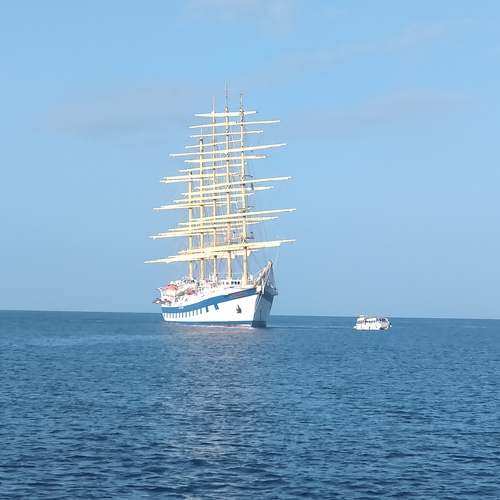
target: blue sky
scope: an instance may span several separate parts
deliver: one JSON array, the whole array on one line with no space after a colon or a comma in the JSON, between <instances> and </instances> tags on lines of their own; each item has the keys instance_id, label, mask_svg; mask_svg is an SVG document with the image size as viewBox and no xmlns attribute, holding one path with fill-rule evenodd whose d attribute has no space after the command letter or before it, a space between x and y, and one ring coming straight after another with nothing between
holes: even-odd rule
<instances>
[{"instance_id":1,"label":"blue sky","mask_svg":"<svg viewBox=\"0 0 500 500\"><path fill-rule=\"evenodd\" d=\"M155 289L168 279L167 265L144 265L144 261L169 254L165 240L151 241L148 236L169 228L164 215L151 209L170 201L160 179L177 171L178 161L168 156L189 143L187 126L197 122L192 115L211 110L213 97L222 106L226 83L233 106L243 91L247 109L258 109L262 118L282 120L270 130L267 138L288 144L265 161L274 175L292 175L292 181L279 184L273 192L275 206L296 207L298 212L280 218L278 234L297 241L280 249L275 272L280 292L273 309L274 314L353 316L360 314L419 317L500 318L499 144L500 114L500 1L402 1L208 0L90 0L0 1L1 260L0 309L155 312Z\"/></svg>"}]
</instances>

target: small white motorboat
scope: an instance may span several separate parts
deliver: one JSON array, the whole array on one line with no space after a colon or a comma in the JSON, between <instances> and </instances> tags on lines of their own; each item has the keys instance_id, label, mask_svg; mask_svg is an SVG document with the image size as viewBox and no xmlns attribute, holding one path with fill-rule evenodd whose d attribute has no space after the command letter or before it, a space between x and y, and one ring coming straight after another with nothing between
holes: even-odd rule
<instances>
[{"instance_id":1,"label":"small white motorboat","mask_svg":"<svg viewBox=\"0 0 500 500\"><path fill-rule=\"evenodd\" d=\"M388 318L382 317L377 317L365 316L363 315L357 318L356 323L354 327L355 330L386 330L392 327L392 326Z\"/></svg>"}]
</instances>

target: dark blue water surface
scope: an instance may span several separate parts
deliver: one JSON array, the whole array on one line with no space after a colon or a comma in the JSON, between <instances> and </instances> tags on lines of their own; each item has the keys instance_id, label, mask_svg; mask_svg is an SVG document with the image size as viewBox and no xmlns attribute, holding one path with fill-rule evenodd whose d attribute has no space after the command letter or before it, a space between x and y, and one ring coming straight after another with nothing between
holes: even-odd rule
<instances>
[{"instance_id":1,"label":"dark blue water surface","mask_svg":"<svg viewBox=\"0 0 500 500\"><path fill-rule=\"evenodd\" d=\"M218 328L167 326L159 315L86 313L0 312L0 499L152 498L181 499L329 499L404 498L443 499L500 498L500 320L392 319L393 328L386 332L354 332L354 318L273 317L267 329Z\"/></svg>"}]
</instances>

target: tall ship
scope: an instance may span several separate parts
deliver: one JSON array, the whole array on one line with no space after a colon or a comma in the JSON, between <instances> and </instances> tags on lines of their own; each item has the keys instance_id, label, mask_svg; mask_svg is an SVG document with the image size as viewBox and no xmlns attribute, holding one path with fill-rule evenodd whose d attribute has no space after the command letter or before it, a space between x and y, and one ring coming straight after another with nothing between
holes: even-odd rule
<instances>
[{"instance_id":1,"label":"tall ship","mask_svg":"<svg viewBox=\"0 0 500 500\"><path fill-rule=\"evenodd\" d=\"M170 155L184 159L185 167L179 170L178 175L166 177L159 182L167 184L182 183L183 189L180 198L167 205L156 208L161 211L179 210L183 212L182 221L165 232L154 235L152 239L183 238L183 248L176 254L146 263L182 263L183 275L158 288L161 296L153 301L159 304L165 321L174 323L212 325L245 325L255 327L265 327L269 317L274 298L278 293L271 260L262 262L258 268L253 259L267 250L295 241L291 239L273 239L259 238L257 234L266 221L277 219L279 213L294 212L295 208L280 208L260 209L257 200L258 192L274 188L268 183L287 180L292 177L253 176L253 161L266 158L268 149L283 147L285 143L251 145L253 139L259 138L264 125L279 123L279 120L259 120L252 116L258 112L244 110L242 94L240 94L239 110L229 111L227 88L224 111L214 111L195 115L202 123L190 126L192 143L185 147L185 152Z\"/></svg>"}]
</instances>

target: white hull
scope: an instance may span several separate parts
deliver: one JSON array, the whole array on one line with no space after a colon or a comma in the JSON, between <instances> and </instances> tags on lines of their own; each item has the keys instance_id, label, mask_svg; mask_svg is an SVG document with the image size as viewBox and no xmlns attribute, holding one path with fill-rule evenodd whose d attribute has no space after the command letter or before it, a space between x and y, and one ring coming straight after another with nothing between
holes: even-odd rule
<instances>
[{"instance_id":1,"label":"white hull","mask_svg":"<svg viewBox=\"0 0 500 500\"><path fill-rule=\"evenodd\" d=\"M219 286L211 293L201 295L186 295L183 301L174 305L162 305L162 316L166 322L196 325L243 325L257 327L265 327L269 317L273 300L276 290L268 286L263 290L256 286L246 287L227 287Z\"/></svg>"},{"instance_id":2,"label":"white hull","mask_svg":"<svg viewBox=\"0 0 500 500\"><path fill-rule=\"evenodd\" d=\"M375 331L386 330L391 328L391 324L387 318L382 318L374 317L362 316L358 318L354 327L355 330L366 331L371 331L369 330Z\"/></svg>"}]
</instances>

